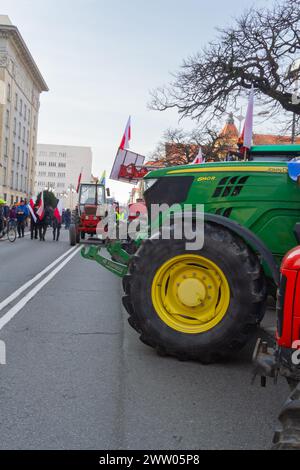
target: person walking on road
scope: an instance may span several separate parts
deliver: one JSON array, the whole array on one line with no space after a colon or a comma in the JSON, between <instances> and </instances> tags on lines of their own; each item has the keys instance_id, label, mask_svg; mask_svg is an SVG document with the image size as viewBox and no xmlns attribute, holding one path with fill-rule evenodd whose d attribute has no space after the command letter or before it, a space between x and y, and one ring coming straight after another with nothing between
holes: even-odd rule
<instances>
[{"instance_id":1,"label":"person walking on road","mask_svg":"<svg viewBox=\"0 0 300 470\"><path fill-rule=\"evenodd\" d=\"M5 212L4 208L4 204L0 202L0 235L2 235L4 231L6 222Z\"/></svg>"},{"instance_id":2,"label":"person walking on road","mask_svg":"<svg viewBox=\"0 0 300 470\"><path fill-rule=\"evenodd\" d=\"M43 218L42 219L41 221L39 218L38 227L39 233L39 237L40 241L45 241L45 238L47 231L48 226L52 224L53 209L49 206L48 205L45 209Z\"/></svg>"},{"instance_id":3,"label":"person walking on road","mask_svg":"<svg viewBox=\"0 0 300 470\"><path fill-rule=\"evenodd\" d=\"M65 228L67 231L70 227L71 221L71 213L70 209L67 209L65 212L64 218L65 222Z\"/></svg>"},{"instance_id":4,"label":"person walking on road","mask_svg":"<svg viewBox=\"0 0 300 470\"><path fill-rule=\"evenodd\" d=\"M53 241L57 241L58 242L59 240L61 228L62 225L61 220L60 220L56 217L54 217L53 220L52 224L53 232Z\"/></svg>"},{"instance_id":5,"label":"person walking on road","mask_svg":"<svg viewBox=\"0 0 300 470\"><path fill-rule=\"evenodd\" d=\"M22 200L19 207L18 207L16 212L17 222L17 227L18 237L20 238L24 238L25 234L25 224L26 220L29 215L29 212L27 206L26 206L24 201Z\"/></svg>"},{"instance_id":6,"label":"person walking on road","mask_svg":"<svg viewBox=\"0 0 300 470\"><path fill-rule=\"evenodd\" d=\"M35 216L35 220L32 214L30 214L30 224L31 240L35 239L36 241L38 238L38 214L37 216L38 207L36 204L33 208L33 212Z\"/></svg>"}]
</instances>

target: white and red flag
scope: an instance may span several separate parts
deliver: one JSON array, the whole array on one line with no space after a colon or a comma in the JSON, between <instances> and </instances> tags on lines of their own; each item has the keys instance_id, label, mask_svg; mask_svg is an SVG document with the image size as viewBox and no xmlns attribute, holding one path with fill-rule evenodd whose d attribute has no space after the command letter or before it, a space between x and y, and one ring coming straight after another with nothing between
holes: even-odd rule
<instances>
[{"instance_id":1,"label":"white and red flag","mask_svg":"<svg viewBox=\"0 0 300 470\"><path fill-rule=\"evenodd\" d=\"M253 129L254 107L254 89L253 85L252 85L250 93L247 111L243 130L238 142L241 147L240 152L244 154L246 151L250 149L252 145L253 133Z\"/></svg>"},{"instance_id":2,"label":"white and red flag","mask_svg":"<svg viewBox=\"0 0 300 470\"><path fill-rule=\"evenodd\" d=\"M127 123L123 137L119 148L120 150L124 150L129 149L129 143L131 139L131 116L130 116Z\"/></svg>"},{"instance_id":3,"label":"white and red flag","mask_svg":"<svg viewBox=\"0 0 300 470\"><path fill-rule=\"evenodd\" d=\"M42 220L44 217L45 212L44 205L44 191L42 191L41 196L39 203L39 208L38 206L37 214L40 220Z\"/></svg>"},{"instance_id":4,"label":"white and red flag","mask_svg":"<svg viewBox=\"0 0 300 470\"><path fill-rule=\"evenodd\" d=\"M205 160L202 153L202 149L200 146L198 154L192 163L191 163L192 165L201 164L205 162Z\"/></svg>"},{"instance_id":5,"label":"white and red flag","mask_svg":"<svg viewBox=\"0 0 300 470\"><path fill-rule=\"evenodd\" d=\"M81 171L79 176L78 179L77 187L76 192L79 193L80 186L82 178L83 170L83 168L81 168Z\"/></svg>"},{"instance_id":6,"label":"white and red flag","mask_svg":"<svg viewBox=\"0 0 300 470\"><path fill-rule=\"evenodd\" d=\"M34 212L34 205L35 207L33 199L31 198L29 203L27 207L28 207L30 213L35 224L37 222L37 218Z\"/></svg>"},{"instance_id":7,"label":"white and red flag","mask_svg":"<svg viewBox=\"0 0 300 470\"><path fill-rule=\"evenodd\" d=\"M54 211L54 216L60 224L62 221L63 205L61 200L59 200L57 204L57 206Z\"/></svg>"}]
</instances>

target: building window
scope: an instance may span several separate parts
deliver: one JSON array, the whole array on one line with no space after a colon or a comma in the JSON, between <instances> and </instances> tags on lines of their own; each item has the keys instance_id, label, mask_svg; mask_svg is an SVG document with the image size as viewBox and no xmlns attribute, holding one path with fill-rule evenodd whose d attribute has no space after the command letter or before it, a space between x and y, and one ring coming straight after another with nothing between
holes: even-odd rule
<instances>
[{"instance_id":1,"label":"building window","mask_svg":"<svg viewBox=\"0 0 300 470\"><path fill-rule=\"evenodd\" d=\"M15 110L19 109L18 108L18 95L16 92L15 97Z\"/></svg>"},{"instance_id":2,"label":"building window","mask_svg":"<svg viewBox=\"0 0 300 470\"><path fill-rule=\"evenodd\" d=\"M23 149L22 152L22 166L24 166L25 153Z\"/></svg>"},{"instance_id":3,"label":"building window","mask_svg":"<svg viewBox=\"0 0 300 470\"><path fill-rule=\"evenodd\" d=\"M11 87L10 83L8 83L7 92L7 101L10 102L11 100Z\"/></svg>"},{"instance_id":4,"label":"building window","mask_svg":"<svg viewBox=\"0 0 300 470\"><path fill-rule=\"evenodd\" d=\"M48 177L56 177L56 173L54 172L48 172Z\"/></svg>"},{"instance_id":5,"label":"building window","mask_svg":"<svg viewBox=\"0 0 300 470\"><path fill-rule=\"evenodd\" d=\"M3 167L3 186L7 186L7 168L5 167ZM5 198L5 193L4 195L4 200Z\"/></svg>"},{"instance_id":6,"label":"building window","mask_svg":"<svg viewBox=\"0 0 300 470\"><path fill-rule=\"evenodd\" d=\"M25 143L25 139L26 131L24 125L23 127L23 143Z\"/></svg>"},{"instance_id":7,"label":"building window","mask_svg":"<svg viewBox=\"0 0 300 470\"><path fill-rule=\"evenodd\" d=\"M49 162L49 167L56 167L56 162Z\"/></svg>"},{"instance_id":8,"label":"building window","mask_svg":"<svg viewBox=\"0 0 300 470\"><path fill-rule=\"evenodd\" d=\"M19 165L20 161L20 147L18 147L17 152L17 162Z\"/></svg>"},{"instance_id":9,"label":"building window","mask_svg":"<svg viewBox=\"0 0 300 470\"><path fill-rule=\"evenodd\" d=\"M7 127L9 127L10 119L10 114L9 110L6 110L6 116L5 123Z\"/></svg>"},{"instance_id":10,"label":"building window","mask_svg":"<svg viewBox=\"0 0 300 470\"><path fill-rule=\"evenodd\" d=\"M15 160L15 151L16 147L15 143L13 143L12 152L12 159L13 163Z\"/></svg>"},{"instance_id":11,"label":"building window","mask_svg":"<svg viewBox=\"0 0 300 470\"><path fill-rule=\"evenodd\" d=\"M7 159L8 155L8 139L6 136L4 146L4 155Z\"/></svg>"},{"instance_id":12,"label":"building window","mask_svg":"<svg viewBox=\"0 0 300 470\"><path fill-rule=\"evenodd\" d=\"M20 116L22 116L23 110L23 101L24 100L20 99Z\"/></svg>"},{"instance_id":13,"label":"building window","mask_svg":"<svg viewBox=\"0 0 300 470\"><path fill-rule=\"evenodd\" d=\"M11 207L14 203L14 197L15 196L11 195Z\"/></svg>"},{"instance_id":14,"label":"building window","mask_svg":"<svg viewBox=\"0 0 300 470\"><path fill-rule=\"evenodd\" d=\"M27 114L27 107L25 103L24 108L24 120L26 120Z\"/></svg>"},{"instance_id":15,"label":"building window","mask_svg":"<svg viewBox=\"0 0 300 470\"><path fill-rule=\"evenodd\" d=\"M28 123L30 126L30 109L28 109Z\"/></svg>"},{"instance_id":16,"label":"building window","mask_svg":"<svg viewBox=\"0 0 300 470\"><path fill-rule=\"evenodd\" d=\"M21 139L21 123L19 123L19 129L18 134L18 138Z\"/></svg>"},{"instance_id":17,"label":"building window","mask_svg":"<svg viewBox=\"0 0 300 470\"><path fill-rule=\"evenodd\" d=\"M14 126L13 131L14 135L16 135L17 127L17 120L15 116L14 118Z\"/></svg>"},{"instance_id":18,"label":"building window","mask_svg":"<svg viewBox=\"0 0 300 470\"><path fill-rule=\"evenodd\" d=\"M64 173L58 173L58 177L61 178L65 178L66 174Z\"/></svg>"},{"instance_id":19,"label":"building window","mask_svg":"<svg viewBox=\"0 0 300 470\"><path fill-rule=\"evenodd\" d=\"M27 152L26 155L25 165L26 171L28 168L28 156L29 156Z\"/></svg>"},{"instance_id":20,"label":"building window","mask_svg":"<svg viewBox=\"0 0 300 470\"><path fill-rule=\"evenodd\" d=\"M59 163L58 166L60 168L66 168L66 163Z\"/></svg>"}]
</instances>

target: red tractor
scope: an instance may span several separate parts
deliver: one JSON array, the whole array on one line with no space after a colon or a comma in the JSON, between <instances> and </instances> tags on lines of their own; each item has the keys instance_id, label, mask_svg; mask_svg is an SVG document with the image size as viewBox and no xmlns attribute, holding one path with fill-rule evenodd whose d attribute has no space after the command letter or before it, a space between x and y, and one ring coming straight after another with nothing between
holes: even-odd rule
<instances>
[{"instance_id":1,"label":"red tractor","mask_svg":"<svg viewBox=\"0 0 300 470\"><path fill-rule=\"evenodd\" d=\"M92 237L97 234L97 227L101 220L105 217L107 212L106 201L106 193L109 198L109 189L105 189L105 185L89 183L80 185L78 206L77 206L72 215L72 220L69 231L70 241L71 246L74 246L82 240L88 235Z\"/></svg>"},{"instance_id":2,"label":"red tractor","mask_svg":"<svg viewBox=\"0 0 300 470\"><path fill-rule=\"evenodd\" d=\"M292 392L279 415L280 427L276 432L274 438L274 450L281 450L296 449L300 451L300 245L288 253L284 259L281 268L281 279L277 299L277 322L276 343L275 348L268 347L268 343L259 339L254 354L255 376L261 375L261 385L265 388L267 377L273 378L276 384L278 376L285 377L291 388ZM297 238L300 244L300 223L296 227Z\"/></svg>"}]
</instances>

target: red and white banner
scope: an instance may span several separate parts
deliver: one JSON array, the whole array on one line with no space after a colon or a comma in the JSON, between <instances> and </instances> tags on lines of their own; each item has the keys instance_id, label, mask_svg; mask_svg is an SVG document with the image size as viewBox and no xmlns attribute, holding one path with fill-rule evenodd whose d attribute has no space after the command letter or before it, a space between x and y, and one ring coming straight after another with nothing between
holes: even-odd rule
<instances>
[{"instance_id":1,"label":"red and white banner","mask_svg":"<svg viewBox=\"0 0 300 470\"><path fill-rule=\"evenodd\" d=\"M37 218L34 212L34 203L33 199L30 199L30 201L27 207L28 207L30 213L35 224L37 222Z\"/></svg>"},{"instance_id":2,"label":"red and white banner","mask_svg":"<svg viewBox=\"0 0 300 470\"><path fill-rule=\"evenodd\" d=\"M41 196L40 202L39 203L39 207L37 211L37 214L40 220L42 220L44 217L45 212L44 207L44 191L42 191Z\"/></svg>"},{"instance_id":3,"label":"red and white banner","mask_svg":"<svg viewBox=\"0 0 300 470\"><path fill-rule=\"evenodd\" d=\"M200 146L198 154L193 162L191 163L192 165L201 164L205 162L202 152L202 148Z\"/></svg>"},{"instance_id":4,"label":"red and white banner","mask_svg":"<svg viewBox=\"0 0 300 470\"><path fill-rule=\"evenodd\" d=\"M60 199L57 204L57 206L54 211L54 216L57 220L60 224L62 220L63 206L62 202Z\"/></svg>"},{"instance_id":5,"label":"red and white banner","mask_svg":"<svg viewBox=\"0 0 300 470\"><path fill-rule=\"evenodd\" d=\"M82 178L83 170L83 169L82 167L80 174L78 178L78 182L76 192L79 193L80 186Z\"/></svg>"},{"instance_id":6,"label":"red and white banner","mask_svg":"<svg viewBox=\"0 0 300 470\"><path fill-rule=\"evenodd\" d=\"M131 139L131 117L129 117L121 143L119 149L121 150L125 150L129 149L129 143Z\"/></svg>"},{"instance_id":7,"label":"red and white banner","mask_svg":"<svg viewBox=\"0 0 300 470\"><path fill-rule=\"evenodd\" d=\"M253 134L253 128L254 106L254 89L253 85L252 85L250 93L247 111L243 130L238 142L241 147L240 149L241 153L244 153L251 148L252 144Z\"/></svg>"}]
</instances>

